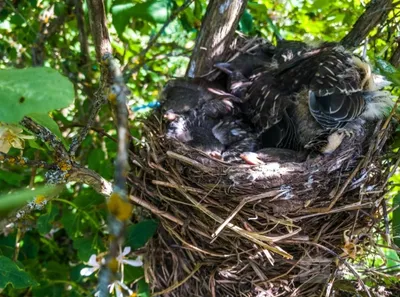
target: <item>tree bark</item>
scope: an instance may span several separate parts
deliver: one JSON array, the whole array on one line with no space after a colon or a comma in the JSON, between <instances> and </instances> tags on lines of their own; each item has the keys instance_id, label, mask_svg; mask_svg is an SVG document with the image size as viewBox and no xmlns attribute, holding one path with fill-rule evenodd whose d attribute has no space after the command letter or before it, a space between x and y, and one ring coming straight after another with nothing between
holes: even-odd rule
<instances>
[{"instance_id":1,"label":"tree bark","mask_svg":"<svg viewBox=\"0 0 400 297\"><path fill-rule=\"evenodd\" d=\"M85 25L83 6L82 0L76 0L75 5L75 13L79 30L79 38L81 53L81 65L83 65L87 67L90 60L89 55L89 50L88 39L86 30Z\"/></svg>"},{"instance_id":2,"label":"tree bark","mask_svg":"<svg viewBox=\"0 0 400 297\"><path fill-rule=\"evenodd\" d=\"M103 56L108 53L111 54L112 50L108 31L104 3L102 0L87 0L88 9L89 13L90 25L96 51L96 59L100 62Z\"/></svg>"},{"instance_id":3,"label":"tree bark","mask_svg":"<svg viewBox=\"0 0 400 297\"><path fill-rule=\"evenodd\" d=\"M204 75L212 69L214 63L223 59L225 50L232 42L234 38L234 34L241 16L247 4L247 0L210 0L206 13L202 21L201 29L195 45L187 71L186 76L193 77Z\"/></svg>"},{"instance_id":4,"label":"tree bark","mask_svg":"<svg viewBox=\"0 0 400 297\"><path fill-rule=\"evenodd\" d=\"M398 68L400 65L400 41L398 41L397 47L395 49L392 54L391 59L390 57L390 62L394 67Z\"/></svg>"},{"instance_id":5,"label":"tree bark","mask_svg":"<svg viewBox=\"0 0 400 297\"><path fill-rule=\"evenodd\" d=\"M341 41L342 45L348 48L354 48L360 45L363 40L367 37L371 30L384 21L387 17L389 13L392 8L392 0L372 0L367 6L365 11L359 18L353 26L351 30Z\"/></svg>"}]
</instances>

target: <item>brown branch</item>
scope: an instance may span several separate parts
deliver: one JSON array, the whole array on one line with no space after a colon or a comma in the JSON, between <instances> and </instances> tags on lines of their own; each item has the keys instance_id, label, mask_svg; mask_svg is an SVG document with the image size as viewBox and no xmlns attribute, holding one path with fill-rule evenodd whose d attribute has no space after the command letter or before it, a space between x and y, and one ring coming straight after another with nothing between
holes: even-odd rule
<instances>
[{"instance_id":1,"label":"brown branch","mask_svg":"<svg viewBox=\"0 0 400 297\"><path fill-rule=\"evenodd\" d=\"M89 0L87 2L89 10L90 25L96 51L96 55L98 62L103 63L107 57L111 56L112 50L108 31L106 18L103 1ZM72 156L75 156L77 150L93 125L96 117L102 106L107 102L107 98L105 94L105 89L109 86L109 82L111 78L108 72L108 67L103 67L104 65L101 66L101 77L100 88L96 93L86 126L73 139L68 153Z\"/></svg>"},{"instance_id":2,"label":"brown branch","mask_svg":"<svg viewBox=\"0 0 400 297\"><path fill-rule=\"evenodd\" d=\"M234 34L241 16L247 4L247 0L210 0L206 13L202 21L201 29L195 45L191 59L185 76L192 77L201 76L209 72L212 68L215 62L223 60L225 51L231 44L234 38Z\"/></svg>"},{"instance_id":3,"label":"brown branch","mask_svg":"<svg viewBox=\"0 0 400 297\"><path fill-rule=\"evenodd\" d=\"M9 164L10 165L14 165L30 167L36 167L40 168L53 169L54 165L48 164L49 163L43 161L29 160L28 158L22 157L16 156L18 157L8 155L4 153L0 152L0 162Z\"/></svg>"},{"instance_id":4,"label":"brown branch","mask_svg":"<svg viewBox=\"0 0 400 297\"><path fill-rule=\"evenodd\" d=\"M74 166L69 172L69 174L67 178L67 182L74 182L83 183L88 185L93 188L96 192L108 198L112 192L112 184L94 171L87 168L82 167L78 166Z\"/></svg>"},{"instance_id":5,"label":"brown branch","mask_svg":"<svg viewBox=\"0 0 400 297\"><path fill-rule=\"evenodd\" d=\"M112 50L108 31L106 18L104 5L104 1L94 0L87 0L87 2L89 13L90 25L96 51L96 57L99 63L105 54L111 54Z\"/></svg>"},{"instance_id":6,"label":"brown branch","mask_svg":"<svg viewBox=\"0 0 400 297\"><path fill-rule=\"evenodd\" d=\"M354 48L360 45L361 43L376 26L384 21L387 17L389 13L392 8L392 0L372 0L367 6L365 11L358 19L351 30L341 41L342 45L348 48Z\"/></svg>"},{"instance_id":7,"label":"brown branch","mask_svg":"<svg viewBox=\"0 0 400 297\"><path fill-rule=\"evenodd\" d=\"M49 145L54 151L54 156L57 163L61 162L68 166L72 166L72 161L67 151L61 141L48 129L35 122L28 117L24 117L20 124L26 128L34 134L38 138L43 142Z\"/></svg>"},{"instance_id":8,"label":"brown branch","mask_svg":"<svg viewBox=\"0 0 400 297\"><path fill-rule=\"evenodd\" d=\"M76 16L79 35L80 49L81 61L81 65L87 65L90 60L89 55L89 51L88 38L85 25L84 13L83 9L82 0L75 0L75 14Z\"/></svg>"},{"instance_id":9,"label":"brown branch","mask_svg":"<svg viewBox=\"0 0 400 297\"><path fill-rule=\"evenodd\" d=\"M116 141L118 140L109 134L102 128L92 126L90 129L91 130L97 133L101 136L102 136L106 137L114 142L118 142ZM72 123L64 125L61 127L60 128L62 131L69 128L73 128L77 127L81 128L86 127L86 125L77 123Z\"/></svg>"},{"instance_id":10,"label":"brown branch","mask_svg":"<svg viewBox=\"0 0 400 297\"><path fill-rule=\"evenodd\" d=\"M400 40L397 41L397 46L393 52L391 58L390 57L390 62L394 67L398 68L400 65Z\"/></svg>"},{"instance_id":11,"label":"brown branch","mask_svg":"<svg viewBox=\"0 0 400 297\"><path fill-rule=\"evenodd\" d=\"M131 76L132 78L132 74L138 72L145 63L146 60L145 57L148 52L155 44L158 39L172 21L174 21L178 15L188 7L194 0L186 0L185 3L174 11L172 13L168 20L164 23L160 30L151 38L146 47L146 48L141 51L138 56L138 61L139 63L133 68L129 70L124 69L125 75L124 73L125 81L128 81Z\"/></svg>"},{"instance_id":12,"label":"brown branch","mask_svg":"<svg viewBox=\"0 0 400 297\"><path fill-rule=\"evenodd\" d=\"M109 211L108 228L111 239L109 245L109 252L105 262L100 271L98 288L100 296L108 296L108 287L116 277L117 269L113 268L113 264L116 260L120 249L120 245L123 243L126 226L132 214L132 204L128 201L126 186L126 179L129 168L128 163L128 147L129 141L128 116L128 112L126 104L126 97L129 91L125 85L118 60L114 59L112 54L103 1L91 0L87 0L91 27L95 45L97 58L101 63L101 80L100 87L95 103L96 104L91 113L86 127L81 132L79 138L75 139L73 146L71 145L70 152L74 152L86 135L94 122L94 118L103 103L108 99L112 108L114 120L116 120L118 136L118 152L115 166L114 185L112 192L108 200L107 206Z\"/></svg>"}]
</instances>

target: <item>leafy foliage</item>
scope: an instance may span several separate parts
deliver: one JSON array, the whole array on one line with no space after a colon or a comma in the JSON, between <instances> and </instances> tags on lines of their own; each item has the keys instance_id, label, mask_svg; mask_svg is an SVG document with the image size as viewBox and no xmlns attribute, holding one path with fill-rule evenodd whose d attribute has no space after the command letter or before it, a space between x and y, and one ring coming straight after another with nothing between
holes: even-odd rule
<instances>
[{"instance_id":1,"label":"leafy foliage","mask_svg":"<svg viewBox=\"0 0 400 297\"><path fill-rule=\"evenodd\" d=\"M39 111L43 114L52 110L66 107L70 105L74 98L73 86L71 82L57 71L50 68L27 68L25 69L14 69L0 70L0 95L2 99L3 107L0 112L0 121L9 123L11 122L16 123L22 120L23 116Z\"/></svg>"},{"instance_id":2,"label":"leafy foliage","mask_svg":"<svg viewBox=\"0 0 400 297\"><path fill-rule=\"evenodd\" d=\"M89 29L87 7L83 6L85 26L80 27L76 10L71 7L70 1L47 0L0 1L0 95L1 99L0 122L18 123L26 115L51 131L68 147L70 140L86 122L98 84L100 75L91 38L88 38L88 57L81 47L82 32ZM87 296L95 294L96 278L79 274L93 254L102 255L107 251L108 235L106 228L107 216L105 198L86 186L70 183L56 196L51 188L43 188L46 170L39 167L31 168L3 165L0 169L0 187L3 194L0 198L0 213L5 216L39 195L54 198L46 202L33 200L33 211L16 223L12 233L0 236L0 287L4 296ZM121 62L131 94L130 107L144 105L157 99L159 91L168 79L184 74L207 4L206 0L196 0L167 26L152 48L143 53L149 41L184 1L180 0L152 0L148 1L106 0L106 7L114 54ZM359 0L339 1L318 0L280 1L257 0L249 2L238 29L245 34L259 35L272 40L279 34L288 39L300 39L337 41L344 37L365 8ZM116 157L116 133L109 109L102 108L92 129L79 150L76 159L110 181L113 176L113 163ZM400 86L400 71L384 62L391 54L399 12L397 8L390 14L390 20L372 32L368 46L370 59L376 62L377 67L392 80L395 86ZM127 230L125 245L136 251L141 250L156 231L158 224L136 211ZM31 160L53 161L51 148L38 140L29 140L23 151L12 148L9 154L15 157L21 155ZM143 268L125 265L125 283L131 284L138 296L149 296L149 288L145 281ZM400 228L399 195L388 203L396 210L392 214L392 230L396 245L400 245ZM385 250L381 260L370 259L371 263L393 267L399 264L398 255L392 250ZM142 109L131 115L130 129L137 146L141 139L141 128L135 120L146 115ZM31 68L36 58L38 47L43 54L45 67ZM16 191L30 185L38 190ZM393 146L396 152L400 147L400 136ZM399 175L395 174L392 183L399 184ZM50 29L61 19L61 24L54 30ZM393 189L396 194L400 188Z\"/></svg>"}]
</instances>

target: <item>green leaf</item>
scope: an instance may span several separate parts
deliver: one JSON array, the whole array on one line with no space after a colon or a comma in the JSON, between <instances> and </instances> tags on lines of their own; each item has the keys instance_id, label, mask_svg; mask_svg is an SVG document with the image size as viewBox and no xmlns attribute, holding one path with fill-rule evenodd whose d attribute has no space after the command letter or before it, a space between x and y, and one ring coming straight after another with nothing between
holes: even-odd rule
<instances>
[{"instance_id":1,"label":"green leaf","mask_svg":"<svg viewBox=\"0 0 400 297\"><path fill-rule=\"evenodd\" d=\"M201 19L202 17L203 11L202 2L199 0L195 0L194 12L193 12L195 16L197 19Z\"/></svg>"},{"instance_id":2,"label":"green leaf","mask_svg":"<svg viewBox=\"0 0 400 297\"><path fill-rule=\"evenodd\" d=\"M158 224L156 221L152 220L145 220L143 221L142 221L137 224L129 226L127 229L126 244L130 246L133 250L143 247L147 242L154 234L157 230Z\"/></svg>"},{"instance_id":3,"label":"green leaf","mask_svg":"<svg viewBox=\"0 0 400 297\"><path fill-rule=\"evenodd\" d=\"M126 283L131 283L140 278L144 276L144 271L143 267L136 267L128 265L125 265L124 268L124 279Z\"/></svg>"},{"instance_id":4,"label":"green leaf","mask_svg":"<svg viewBox=\"0 0 400 297\"><path fill-rule=\"evenodd\" d=\"M12 69L0 70L0 96L2 104L0 111L0 122L17 123L26 115L33 113L46 113L52 110L67 107L74 101L74 91L72 83L65 77L55 70L50 68L39 68Z\"/></svg>"},{"instance_id":5,"label":"green leaf","mask_svg":"<svg viewBox=\"0 0 400 297\"><path fill-rule=\"evenodd\" d=\"M35 142L35 140L28 139L27 141L28 141L30 147L36 149L43 151L45 151L45 149L39 145L39 144Z\"/></svg>"},{"instance_id":6,"label":"green leaf","mask_svg":"<svg viewBox=\"0 0 400 297\"><path fill-rule=\"evenodd\" d=\"M6 211L11 209L20 207L29 201L34 199L35 196L40 195L45 195L43 196L51 195L55 195L60 189L60 187L54 186L44 186L33 190L23 190L17 191L10 193L4 194L0 196L0 211Z\"/></svg>"},{"instance_id":7,"label":"green leaf","mask_svg":"<svg viewBox=\"0 0 400 297\"><path fill-rule=\"evenodd\" d=\"M388 62L382 59L376 59L376 65L380 73L383 75L396 86L400 86L400 71L398 70L394 67Z\"/></svg>"},{"instance_id":8,"label":"green leaf","mask_svg":"<svg viewBox=\"0 0 400 297\"><path fill-rule=\"evenodd\" d=\"M62 284L56 283L51 282L47 280L46 281L42 281L40 282L40 286L33 288L32 292L32 296L35 297L56 297L63 296L66 290L65 289L65 284L61 283Z\"/></svg>"},{"instance_id":9,"label":"green leaf","mask_svg":"<svg viewBox=\"0 0 400 297\"><path fill-rule=\"evenodd\" d=\"M57 280L67 280L69 274L70 266L67 262L59 261L53 261L53 260L42 264L43 270L44 270L44 274L42 279Z\"/></svg>"},{"instance_id":10,"label":"green leaf","mask_svg":"<svg viewBox=\"0 0 400 297\"><path fill-rule=\"evenodd\" d=\"M392 229L394 241L397 246L400 246L400 200L400 194L397 194L393 199L393 206L395 209L392 214Z\"/></svg>"},{"instance_id":11,"label":"green leaf","mask_svg":"<svg viewBox=\"0 0 400 297\"><path fill-rule=\"evenodd\" d=\"M123 3L118 3L112 7L111 11L113 18L113 24L116 29L118 34L121 36L125 28L132 18L135 19L141 19L149 22L156 23L165 23L168 19L171 14L173 6L171 0L152 0L137 4L121 2Z\"/></svg>"},{"instance_id":12,"label":"green leaf","mask_svg":"<svg viewBox=\"0 0 400 297\"><path fill-rule=\"evenodd\" d=\"M240 20L239 25L240 31L241 31L246 34L248 34L252 32L253 28L253 18L252 16L246 8Z\"/></svg>"},{"instance_id":13,"label":"green leaf","mask_svg":"<svg viewBox=\"0 0 400 297\"><path fill-rule=\"evenodd\" d=\"M105 198L101 195L96 192L92 189L90 188L86 188L88 189L81 190L79 196L74 199L74 202L76 206L80 209L85 209L91 210L95 209L95 206L100 204L105 203Z\"/></svg>"},{"instance_id":14,"label":"green leaf","mask_svg":"<svg viewBox=\"0 0 400 297\"><path fill-rule=\"evenodd\" d=\"M17 187L21 185L21 183L25 178L25 176L23 174L11 172L12 171L6 171L0 170L0 181L3 182L4 182L10 185L17 186Z\"/></svg>"},{"instance_id":15,"label":"green leaf","mask_svg":"<svg viewBox=\"0 0 400 297\"><path fill-rule=\"evenodd\" d=\"M140 279L138 283L138 292L137 296L140 297L151 297L150 292L148 284L146 283L144 279Z\"/></svg>"},{"instance_id":16,"label":"green leaf","mask_svg":"<svg viewBox=\"0 0 400 297\"><path fill-rule=\"evenodd\" d=\"M98 250L96 247L97 247L97 240L96 240L92 237L88 238L80 238L74 239L73 243L73 247L78 251L78 256L81 261L88 261L91 255L93 254L97 254Z\"/></svg>"},{"instance_id":17,"label":"green leaf","mask_svg":"<svg viewBox=\"0 0 400 297\"><path fill-rule=\"evenodd\" d=\"M81 232L80 231L79 225L80 221L81 218L79 213L71 211L72 210L68 210L63 213L61 220L61 221L68 235L71 239L74 239L80 236Z\"/></svg>"},{"instance_id":18,"label":"green leaf","mask_svg":"<svg viewBox=\"0 0 400 297\"><path fill-rule=\"evenodd\" d=\"M14 288L19 289L25 288L33 286L37 286L38 284L30 275L18 267L17 264L10 259L4 256L0 256L0 288L4 289L8 284L12 285Z\"/></svg>"},{"instance_id":19,"label":"green leaf","mask_svg":"<svg viewBox=\"0 0 400 297\"><path fill-rule=\"evenodd\" d=\"M38 232L42 235L49 233L52 228L52 222L53 224L55 218L59 212L59 209L51 203L50 203L47 208L47 213L42 215L38 218L37 225Z\"/></svg>"},{"instance_id":20,"label":"green leaf","mask_svg":"<svg viewBox=\"0 0 400 297\"><path fill-rule=\"evenodd\" d=\"M47 113L41 114L43 113L30 113L28 116L34 120L37 123L45 127L51 131L54 134L62 141L65 147L67 147L64 137L62 137L62 135L58 125Z\"/></svg>"},{"instance_id":21,"label":"green leaf","mask_svg":"<svg viewBox=\"0 0 400 297\"><path fill-rule=\"evenodd\" d=\"M312 6L313 9L322 9L320 10L327 8L331 3L332 5L332 1L330 0L316 0L311 3L313 3Z\"/></svg>"}]
</instances>

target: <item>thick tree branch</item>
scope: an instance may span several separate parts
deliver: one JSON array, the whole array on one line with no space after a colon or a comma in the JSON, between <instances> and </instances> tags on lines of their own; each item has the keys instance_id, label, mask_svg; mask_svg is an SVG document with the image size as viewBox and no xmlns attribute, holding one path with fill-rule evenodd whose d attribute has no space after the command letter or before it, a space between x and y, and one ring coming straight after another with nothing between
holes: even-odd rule
<instances>
[{"instance_id":1,"label":"thick tree branch","mask_svg":"<svg viewBox=\"0 0 400 297\"><path fill-rule=\"evenodd\" d=\"M210 71L216 61L223 60L224 54L234 38L234 34L241 16L247 4L247 0L211 0L207 8L206 14L203 19L201 28L186 74L189 77L194 77L204 75Z\"/></svg>"},{"instance_id":2,"label":"thick tree branch","mask_svg":"<svg viewBox=\"0 0 400 297\"><path fill-rule=\"evenodd\" d=\"M96 51L96 56L99 63L103 56L108 53L112 54L112 50L108 31L107 26L107 22L105 13L104 2L97 0L87 0L87 2L89 13L90 25Z\"/></svg>"},{"instance_id":3,"label":"thick tree branch","mask_svg":"<svg viewBox=\"0 0 400 297\"><path fill-rule=\"evenodd\" d=\"M400 67L400 41L399 39L397 46L393 52L391 58L390 57L390 62L393 66L397 68Z\"/></svg>"},{"instance_id":4,"label":"thick tree branch","mask_svg":"<svg viewBox=\"0 0 400 297\"><path fill-rule=\"evenodd\" d=\"M112 192L112 184L97 173L95 171L76 165L69 171L69 175L67 181L70 182L75 182L82 183L86 184L90 186L98 193L108 198Z\"/></svg>"},{"instance_id":5,"label":"thick tree branch","mask_svg":"<svg viewBox=\"0 0 400 297\"><path fill-rule=\"evenodd\" d=\"M359 18L353 26L352 30L340 41L344 46L348 48L354 48L360 45L361 43L376 26L384 21L387 17L389 13L392 8L392 0L372 0L367 6L365 11Z\"/></svg>"}]
</instances>

